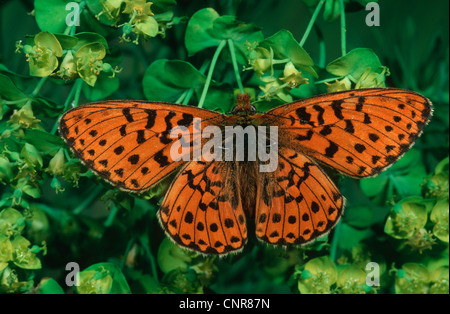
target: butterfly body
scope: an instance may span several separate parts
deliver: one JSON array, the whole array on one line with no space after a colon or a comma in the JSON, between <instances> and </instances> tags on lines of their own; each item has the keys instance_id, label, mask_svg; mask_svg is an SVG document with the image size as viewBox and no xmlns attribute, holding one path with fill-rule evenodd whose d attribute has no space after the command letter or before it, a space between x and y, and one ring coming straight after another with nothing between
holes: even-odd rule
<instances>
[{"instance_id":1,"label":"butterfly body","mask_svg":"<svg viewBox=\"0 0 450 314\"><path fill-rule=\"evenodd\" d=\"M420 135L431 116L432 108L429 100L416 93L399 89L363 89L316 96L281 106L264 113L258 113L246 96L239 96L237 105L230 116L199 108L159 102L111 101L90 104L73 109L64 114L60 123L60 133L75 153L89 168L112 184L127 191L142 192L154 186L169 174L179 169L161 205L158 215L161 225L169 237L183 247L207 254L225 254L241 251L247 241L247 223L254 224L257 238L263 242L278 245L305 244L329 232L342 216L345 199L320 165L326 165L346 175L359 178L377 175L391 165L406 152ZM217 159L195 158L195 147L204 148L209 140L204 135L208 127L214 127L220 135L220 153L212 156L224 157L227 151L236 157L238 151L243 150L243 159ZM172 130L183 127L189 136L182 140L189 148L187 159L176 159L171 150L181 139L172 136ZM262 136L262 141L248 137L239 145L227 146L236 137L223 135L228 128L239 128ZM265 159L259 154L252 160L251 144L262 147L261 153L272 151L276 158L276 166L269 171L261 171L262 167L272 163L272 159ZM258 133L261 128L277 129L275 138L271 132Z\"/></svg>"}]
</instances>

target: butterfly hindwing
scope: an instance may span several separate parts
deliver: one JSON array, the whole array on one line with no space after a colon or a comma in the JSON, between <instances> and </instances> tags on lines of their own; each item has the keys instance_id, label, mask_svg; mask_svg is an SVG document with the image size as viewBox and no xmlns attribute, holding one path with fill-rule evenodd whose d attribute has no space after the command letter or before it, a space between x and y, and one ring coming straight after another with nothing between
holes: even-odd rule
<instances>
[{"instance_id":1,"label":"butterfly hindwing","mask_svg":"<svg viewBox=\"0 0 450 314\"><path fill-rule=\"evenodd\" d=\"M205 125L214 118L221 117L220 113L187 106L155 102L121 101L106 101L78 107L66 112L60 120L60 133L78 157L91 169L107 181L123 189L138 192L145 191L182 165L183 161L175 161L171 158L170 149L176 139L170 138L170 131L177 126L186 127L193 137L194 129L193 120L197 117L201 118Z\"/></svg>"},{"instance_id":2,"label":"butterfly hindwing","mask_svg":"<svg viewBox=\"0 0 450 314\"><path fill-rule=\"evenodd\" d=\"M318 237L327 233L337 223L343 212L344 200L339 191L331 180L315 162L309 158L288 148L279 148L279 168L273 173L267 173L261 174L261 179L258 186L255 221L256 225L256 234L259 239L270 244L302 244L312 241Z\"/></svg>"},{"instance_id":3,"label":"butterfly hindwing","mask_svg":"<svg viewBox=\"0 0 450 314\"><path fill-rule=\"evenodd\" d=\"M383 89L376 88L347 91L312 97L272 109L265 116L271 125L278 125L280 134L284 134L288 142L282 144L283 138L280 138L280 145L287 144L332 167L345 174L355 177L366 177L376 175L391 165L407 151L419 136L431 117L432 109L430 101L424 97L414 92L398 89L389 88Z\"/></svg>"},{"instance_id":4,"label":"butterfly hindwing","mask_svg":"<svg viewBox=\"0 0 450 314\"><path fill-rule=\"evenodd\" d=\"M166 232L175 242L184 247L203 253L225 254L242 249L247 239L247 232L245 215L236 181L229 178L236 178L230 163L192 161L188 163L180 170L169 189L158 213L159 219Z\"/></svg>"}]
</instances>

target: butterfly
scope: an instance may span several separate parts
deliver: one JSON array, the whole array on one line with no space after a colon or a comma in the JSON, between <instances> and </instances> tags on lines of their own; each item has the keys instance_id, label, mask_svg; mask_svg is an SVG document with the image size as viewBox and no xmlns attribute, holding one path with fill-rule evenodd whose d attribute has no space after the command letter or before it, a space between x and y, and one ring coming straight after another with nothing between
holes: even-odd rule
<instances>
[{"instance_id":1,"label":"butterfly","mask_svg":"<svg viewBox=\"0 0 450 314\"><path fill-rule=\"evenodd\" d=\"M91 170L113 185L123 190L140 193L152 188L173 172L179 169L162 202L157 216L166 234L180 246L202 253L223 255L242 250L247 241L247 221L254 220L256 237L263 242L275 245L300 245L308 243L327 233L336 225L343 213L345 199L321 166L330 167L345 175L356 178L375 176L396 162L412 145L421 134L432 114L432 105L428 99L414 92L395 88L373 88L330 93L292 102L261 113L257 112L246 95L240 95L231 116L191 106L160 102L127 100L96 102L74 108L64 113L60 120L59 129L61 135L77 157ZM195 145L205 145L204 139L194 144L195 135L209 126L224 129L228 126L274 126L278 127L277 152L277 165L275 171L262 173L258 167L262 161L185 160L173 157L171 150L179 139L171 137L173 128L184 128L190 136L190 155ZM201 127L196 126L195 119L201 119Z\"/></svg>"}]
</instances>

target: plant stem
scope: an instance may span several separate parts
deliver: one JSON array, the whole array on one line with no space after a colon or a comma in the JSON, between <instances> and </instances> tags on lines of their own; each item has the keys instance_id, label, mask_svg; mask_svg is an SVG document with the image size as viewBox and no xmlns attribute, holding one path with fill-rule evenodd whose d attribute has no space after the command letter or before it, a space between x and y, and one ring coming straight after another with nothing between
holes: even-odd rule
<instances>
[{"instance_id":1,"label":"plant stem","mask_svg":"<svg viewBox=\"0 0 450 314\"><path fill-rule=\"evenodd\" d=\"M150 244L146 236L144 235L143 234L140 238L140 240L141 244L145 251L149 259L153 277L154 277L155 281L159 282L156 265L155 259L151 252L149 248Z\"/></svg>"},{"instance_id":2,"label":"plant stem","mask_svg":"<svg viewBox=\"0 0 450 314\"><path fill-rule=\"evenodd\" d=\"M131 239L130 239L128 243L124 254L120 264L120 268L122 271L124 267L129 253L135 241L135 239L133 238Z\"/></svg>"},{"instance_id":3,"label":"plant stem","mask_svg":"<svg viewBox=\"0 0 450 314\"><path fill-rule=\"evenodd\" d=\"M95 200L96 200L97 196L102 192L102 188L101 186L97 186L84 200L81 204L80 204L73 210L73 214L77 215L79 214Z\"/></svg>"},{"instance_id":4,"label":"plant stem","mask_svg":"<svg viewBox=\"0 0 450 314\"><path fill-rule=\"evenodd\" d=\"M105 228L106 227L110 227L112 224L119 210L119 207L114 205L111 210L107 218L104 223Z\"/></svg>"},{"instance_id":5,"label":"plant stem","mask_svg":"<svg viewBox=\"0 0 450 314\"><path fill-rule=\"evenodd\" d=\"M340 235L342 226L342 222L340 221L339 221L335 228L330 250L330 257L334 262L336 258L337 248L337 247L339 240Z\"/></svg>"},{"instance_id":6,"label":"plant stem","mask_svg":"<svg viewBox=\"0 0 450 314\"><path fill-rule=\"evenodd\" d=\"M74 88L76 89L75 92L73 104L72 106L77 108L79 100L83 84L83 80L80 78L79 77L75 83L76 87Z\"/></svg>"},{"instance_id":7,"label":"plant stem","mask_svg":"<svg viewBox=\"0 0 450 314\"><path fill-rule=\"evenodd\" d=\"M284 59L272 59L272 64L281 64L286 63L292 60L290 58L286 58Z\"/></svg>"},{"instance_id":8,"label":"plant stem","mask_svg":"<svg viewBox=\"0 0 450 314\"><path fill-rule=\"evenodd\" d=\"M194 90L193 88L192 88L188 90L186 96L182 102L183 105L187 105L188 104L191 97L192 97Z\"/></svg>"},{"instance_id":9,"label":"plant stem","mask_svg":"<svg viewBox=\"0 0 450 314\"><path fill-rule=\"evenodd\" d=\"M72 88L64 104L63 112L67 111L71 100L73 99L73 95L75 94L75 89L76 91L77 84L75 83L72 87ZM55 134L58 127L58 124L59 120L56 120L56 121L51 131L51 134Z\"/></svg>"},{"instance_id":10,"label":"plant stem","mask_svg":"<svg viewBox=\"0 0 450 314\"><path fill-rule=\"evenodd\" d=\"M342 56L346 55L347 54L346 41L346 25L345 12L345 8L343 0L340 0L340 8L341 12L340 16L341 22L341 48Z\"/></svg>"},{"instance_id":11,"label":"plant stem","mask_svg":"<svg viewBox=\"0 0 450 314\"><path fill-rule=\"evenodd\" d=\"M37 96L39 92L47 80L48 78L48 76L41 78L33 91L30 96L33 98L33 97Z\"/></svg>"},{"instance_id":12,"label":"plant stem","mask_svg":"<svg viewBox=\"0 0 450 314\"><path fill-rule=\"evenodd\" d=\"M182 94L177 100L175 103L179 104L180 103L184 105L187 105L189 102L194 92L194 90L195 89L191 88L182 93ZM205 60L199 70L200 73L204 75L205 72L208 66L209 62L208 60Z\"/></svg>"},{"instance_id":13,"label":"plant stem","mask_svg":"<svg viewBox=\"0 0 450 314\"><path fill-rule=\"evenodd\" d=\"M176 104L180 104L185 98L187 94L188 90L185 90L181 95L175 102Z\"/></svg>"},{"instance_id":14,"label":"plant stem","mask_svg":"<svg viewBox=\"0 0 450 314\"><path fill-rule=\"evenodd\" d=\"M314 11L310 21L304 34L299 44L302 48L307 39L318 15L325 1L326 0L321 0L317 5L315 11Z\"/></svg>"},{"instance_id":15,"label":"plant stem","mask_svg":"<svg viewBox=\"0 0 450 314\"><path fill-rule=\"evenodd\" d=\"M238 86L241 94L245 93L244 92L244 89L240 75L238 65L236 56L235 51L233 40L229 39L228 40L228 44L230 52L233 65L233 67L237 83Z\"/></svg>"},{"instance_id":16,"label":"plant stem","mask_svg":"<svg viewBox=\"0 0 450 314\"><path fill-rule=\"evenodd\" d=\"M226 40L222 40L217 48L213 57L211 63L209 70L204 87L202 93L198 106L199 108L203 108L203 106L209 86L211 82L213 72L219 56L221 52L225 46L227 42Z\"/></svg>"},{"instance_id":17,"label":"plant stem","mask_svg":"<svg viewBox=\"0 0 450 314\"><path fill-rule=\"evenodd\" d=\"M317 25L314 25L314 28L316 32L319 43L319 57L318 66L321 68L325 68L326 64L326 47L322 31L320 29Z\"/></svg>"}]
</instances>

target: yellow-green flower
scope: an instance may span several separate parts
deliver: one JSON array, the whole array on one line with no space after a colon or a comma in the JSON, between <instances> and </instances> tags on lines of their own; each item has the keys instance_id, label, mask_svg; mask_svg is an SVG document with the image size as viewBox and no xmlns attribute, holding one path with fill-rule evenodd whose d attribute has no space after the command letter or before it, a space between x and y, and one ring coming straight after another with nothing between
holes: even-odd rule
<instances>
[{"instance_id":1,"label":"yellow-green flower","mask_svg":"<svg viewBox=\"0 0 450 314\"><path fill-rule=\"evenodd\" d=\"M430 220L435 224L433 228L433 234L439 239L444 242L449 243L449 203L448 199L444 200L439 200L434 206L430 216Z\"/></svg>"},{"instance_id":2,"label":"yellow-green flower","mask_svg":"<svg viewBox=\"0 0 450 314\"><path fill-rule=\"evenodd\" d=\"M430 277L431 281L430 294L449 294L449 267L447 266L442 266L432 271Z\"/></svg>"},{"instance_id":3,"label":"yellow-green flower","mask_svg":"<svg viewBox=\"0 0 450 314\"><path fill-rule=\"evenodd\" d=\"M421 264L411 263L407 263L402 266L402 269L398 270L395 282L395 290L397 294L425 294L429 292L430 274L427 268Z\"/></svg>"},{"instance_id":4,"label":"yellow-green flower","mask_svg":"<svg viewBox=\"0 0 450 314\"><path fill-rule=\"evenodd\" d=\"M327 92L329 93L343 91L350 90L351 88L351 82L348 77L345 77L341 80L337 80L333 83L325 83L327 86Z\"/></svg>"},{"instance_id":5,"label":"yellow-green flower","mask_svg":"<svg viewBox=\"0 0 450 314\"><path fill-rule=\"evenodd\" d=\"M49 173L53 174L54 175L62 175L64 171L64 166L66 161L65 158L64 154L64 150L61 148L50 161L49 164L48 169Z\"/></svg>"},{"instance_id":6,"label":"yellow-green flower","mask_svg":"<svg viewBox=\"0 0 450 314\"><path fill-rule=\"evenodd\" d=\"M303 77L301 72L297 70L293 63L292 62L288 62L285 66L283 73L284 76L279 79L287 84L287 87L292 88L290 89L295 88L303 84L309 84L308 79Z\"/></svg>"},{"instance_id":7,"label":"yellow-green flower","mask_svg":"<svg viewBox=\"0 0 450 314\"><path fill-rule=\"evenodd\" d=\"M13 258L13 248L10 239L4 234L0 234L0 272L5 268L7 267L9 260L10 262Z\"/></svg>"},{"instance_id":8,"label":"yellow-green flower","mask_svg":"<svg viewBox=\"0 0 450 314\"><path fill-rule=\"evenodd\" d=\"M381 73L376 72L369 68L364 72L356 83L355 88L358 89L365 88L386 87L385 83L386 77L390 75L389 69L386 67L382 66L381 69Z\"/></svg>"},{"instance_id":9,"label":"yellow-green flower","mask_svg":"<svg viewBox=\"0 0 450 314\"><path fill-rule=\"evenodd\" d=\"M286 87L286 84L281 84L279 80L273 77L261 77L263 78L259 78L264 82L268 82L263 86L259 86L259 88L263 91L264 95L263 97L269 100L270 99L274 97L277 97L281 99L286 102L292 102L292 96L288 93L284 87Z\"/></svg>"},{"instance_id":10,"label":"yellow-green flower","mask_svg":"<svg viewBox=\"0 0 450 314\"><path fill-rule=\"evenodd\" d=\"M110 292L112 284L113 284L113 280L108 271L103 269L99 271L93 270L86 270L81 272L79 277L80 285L78 288L79 293L84 294L106 294Z\"/></svg>"},{"instance_id":11,"label":"yellow-green flower","mask_svg":"<svg viewBox=\"0 0 450 314\"><path fill-rule=\"evenodd\" d=\"M257 48L252 49L248 56L250 56L249 63L251 67L247 69L252 69L259 75L263 75L267 70L272 69L273 63L273 52L271 47L270 51L264 48L260 47L255 47Z\"/></svg>"},{"instance_id":12,"label":"yellow-green flower","mask_svg":"<svg viewBox=\"0 0 450 314\"><path fill-rule=\"evenodd\" d=\"M405 199L401 202L395 205L388 217L386 222L384 231L391 236L397 239L406 239L411 237L419 230L424 227L427 221L427 210L428 202L420 197L410 197Z\"/></svg>"},{"instance_id":13,"label":"yellow-green flower","mask_svg":"<svg viewBox=\"0 0 450 314\"><path fill-rule=\"evenodd\" d=\"M331 286L335 284L337 280L337 272L336 267L334 263L328 255L323 257L315 258L311 260L306 263L302 272L301 277L298 282L298 287L299 291L303 294L327 294L331 293Z\"/></svg>"},{"instance_id":14,"label":"yellow-green flower","mask_svg":"<svg viewBox=\"0 0 450 314\"><path fill-rule=\"evenodd\" d=\"M102 44L98 43L91 43L81 47L75 54L76 60L77 69L78 73L83 80L90 86L94 86L97 80L98 76L103 69L103 63L102 59L106 56L106 49Z\"/></svg>"},{"instance_id":15,"label":"yellow-green flower","mask_svg":"<svg viewBox=\"0 0 450 314\"><path fill-rule=\"evenodd\" d=\"M83 294L121 294L132 293L124 276L120 270L116 265L109 263L98 263L91 266L80 272L77 280L79 284L77 288L78 293Z\"/></svg>"},{"instance_id":16,"label":"yellow-green flower","mask_svg":"<svg viewBox=\"0 0 450 314\"><path fill-rule=\"evenodd\" d=\"M130 14L130 15L136 12L136 17L139 18L143 16L145 16L154 15L154 14L150 8L153 3L154 2L147 2L147 0L125 0L125 2L126 6L122 13Z\"/></svg>"},{"instance_id":17,"label":"yellow-green flower","mask_svg":"<svg viewBox=\"0 0 450 314\"><path fill-rule=\"evenodd\" d=\"M24 52L26 53L27 61L29 61L30 75L40 77L44 77L48 76L53 73L53 71L57 69L58 65L58 59L56 58L63 56L63 51L60 43L52 33L46 32L42 32L37 34L34 39L35 45L32 47L28 45L24 45Z\"/></svg>"},{"instance_id":18,"label":"yellow-green flower","mask_svg":"<svg viewBox=\"0 0 450 314\"><path fill-rule=\"evenodd\" d=\"M41 128L40 124L39 124L41 121L35 117L32 108L31 103L27 103L19 110L15 110L11 116L10 120L8 121L9 123L18 124L22 126L27 129L36 128Z\"/></svg>"},{"instance_id":19,"label":"yellow-green flower","mask_svg":"<svg viewBox=\"0 0 450 314\"><path fill-rule=\"evenodd\" d=\"M26 269L41 269L41 261L37 258L35 253L29 247L30 243L27 239L22 236L16 236L12 242L13 252L13 261L15 265L21 268Z\"/></svg>"},{"instance_id":20,"label":"yellow-green flower","mask_svg":"<svg viewBox=\"0 0 450 314\"><path fill-rule=\"evenodd\" d=\"M73 80L78 75L77 70L77 68L74 55L73 55L72 51L69 50L62 61L58 73L57 71L58 76L64 79L65 80Z\"/></svg>"},{"instance_id":21,"label":"yellow-green flower","mask_svg":"<svg viewBox=\"0 0 450 314\"><path fill-rule=\"evenodd\" d=\"M339 272L337 282L337 287L340 292L344 294L364 294L370 291L370 287L366 283L366 273L361 269L355 265L347 265L345 266L341 266L342 270Z\"/></svg>"},{"instance_id":22,"label":"yellow-green flower","mask_svg":"<svg viewBox=\"0 0 450 314\"><path fill-rule=\"evenodd\" d=\"M123 0L100 0L100 3L103 9L103 11L97 16L98 18L101 14L105 14L108 19L111 20L117 20L120 13L120 9L123 2Z\"/></svg>"},{"instance_id":23,"label":"yellow-green flower","mask_svg":"<svg viewBox=\"0 0 450 314\"><path fill-rule=\"evenodd\" d=\"M153 17L149 16L146 16L141 18L136 21L134 25L133 32L138 35L141 35L150 37L154 37L158 34L159 28L158 22Z\"/></svg>"}]
</instances>

